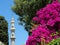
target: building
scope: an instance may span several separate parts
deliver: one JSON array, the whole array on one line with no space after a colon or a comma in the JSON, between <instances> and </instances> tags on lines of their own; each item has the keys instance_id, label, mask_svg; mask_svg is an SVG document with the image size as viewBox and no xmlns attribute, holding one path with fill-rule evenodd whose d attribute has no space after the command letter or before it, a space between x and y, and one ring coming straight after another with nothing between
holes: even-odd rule
<instances>
[{"instance_id":1,"label":"building","mask_svg":"<svg viewBox=\"0 0 60 45\"><path fill-rule=\"evenodd\" d=\"M10 37L11 41L11 45L15 45L15 31L14 22L14 18L12 16L11 25L11 36Z\"/></svg>"}]
</instances>

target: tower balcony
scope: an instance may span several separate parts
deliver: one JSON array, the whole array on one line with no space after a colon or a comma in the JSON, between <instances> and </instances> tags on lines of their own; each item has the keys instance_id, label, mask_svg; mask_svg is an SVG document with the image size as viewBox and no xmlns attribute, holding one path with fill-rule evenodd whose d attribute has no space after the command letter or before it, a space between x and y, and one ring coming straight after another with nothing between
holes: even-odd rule
<instances>
[{"instance_id":1,"label":"tower balcony","mask_svg":"<svg viewBox=\"0 0 60 45\"><path fill-rule=\"evenodd\" d=\"M15 39L15 36L11 36L11 39Z\"/></svg>"},{"instance_id":2,"label":"tower balcony","mask_svg":"<svg viewBox=\"0 0 60 45\"><path fill-rule=\"evenodd\" d=\"M15 30L15 26L14 28L11 28L11 30Z\"/></svg>"}]
</instances>

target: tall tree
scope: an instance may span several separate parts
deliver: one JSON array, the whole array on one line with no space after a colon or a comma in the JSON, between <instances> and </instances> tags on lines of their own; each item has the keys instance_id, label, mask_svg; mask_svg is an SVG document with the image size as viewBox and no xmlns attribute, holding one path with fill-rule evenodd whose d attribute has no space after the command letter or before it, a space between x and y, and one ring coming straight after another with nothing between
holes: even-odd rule
<instances>
[{"instance_id":1,"label":"tall tree","mask_svg":"<svg viewBox=\"0 0 60 45\"><path fill-rule=\"evenodd\" d=\"M8 45L8 24L4 17L2 16L0 16L0 41L4 43L6 45Z\"/></svg>"},{"instance_id":2,"label":"tall tree","mask_svg":"<svg viewBox=\"0 0 60 45\"><path fill-rule=\"evenodd\" d=\"M14 0L15 5L12 7L12 9L19 17L20 24L23 24L24 25L26 30L29 32L31 28L33 22L32 19L36 14L36 11L44 7L45 6L47 6L45 5L52 2L52 0Z\"/></svg>"}]
</instances>

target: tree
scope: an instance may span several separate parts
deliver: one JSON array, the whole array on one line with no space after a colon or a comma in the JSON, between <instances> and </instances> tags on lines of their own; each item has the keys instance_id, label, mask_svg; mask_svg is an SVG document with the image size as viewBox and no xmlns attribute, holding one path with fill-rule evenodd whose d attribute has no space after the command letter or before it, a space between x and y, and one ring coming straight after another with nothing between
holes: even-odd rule
<instances>
[{"instance_id":1,"label":"tree","mask_svg":"<svg viewBox=\"0 0 60 45\"><path fill-rule=\"evenodd\" d=\"M8 24L4 17L2 16L0 16L0 41L1 41L6 45L8 45Z\"/></svg>"},{"instance_id":2,"label":"tree","mask_svg":"<svg viewBox=\"0 0 60 45\"><path fill-rule=\"evenodd\" d=\"M12 9L19 17L20 24L23 24L24 25L26 30L29 32L31 28L33 22L32 19L36 14L36 11L44 7L45 6L47 6L45 5L52 2L52 0L14 0L15 5L12 7Z\"/></svg>"}]
</instances>

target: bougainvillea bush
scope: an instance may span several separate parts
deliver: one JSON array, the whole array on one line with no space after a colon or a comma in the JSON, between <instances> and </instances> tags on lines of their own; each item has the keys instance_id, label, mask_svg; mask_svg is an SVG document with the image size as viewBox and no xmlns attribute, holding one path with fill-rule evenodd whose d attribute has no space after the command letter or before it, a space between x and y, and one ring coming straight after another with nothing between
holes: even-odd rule
<instances>
[{"instance_id":1,"label":"bougainvillea bush","mask_svg":"<svg viewBox=\"0 0 60 45\"><path fill-rule=\"evenodd\" d=\"M59 0L54 0L51 4L45 5L47 6L41 9L36 12L36 15L32 20L38 24L39 24L37 28L33 29L31 36L29 36L27 41L26 44L27 45L42 45L41 42L42 39L44 39L46 44L50 43L51 41L60 37L60 2L57 1Z\"/></svg>"}]
</instances>

